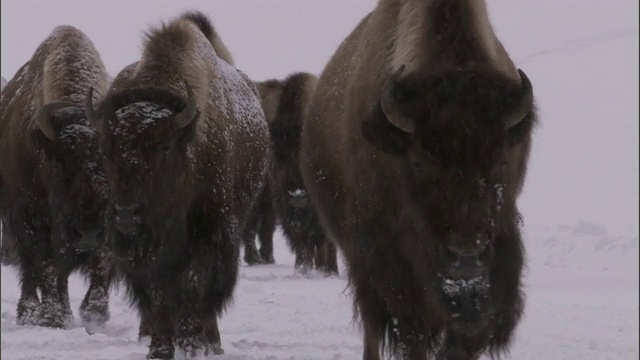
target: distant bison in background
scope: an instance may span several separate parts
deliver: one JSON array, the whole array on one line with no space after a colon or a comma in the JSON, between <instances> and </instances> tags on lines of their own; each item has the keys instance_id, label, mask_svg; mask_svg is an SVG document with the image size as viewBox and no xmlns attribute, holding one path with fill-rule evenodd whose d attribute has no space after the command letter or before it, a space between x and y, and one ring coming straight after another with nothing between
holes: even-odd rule
<instances>
[{"instance_id":1,"label":"distant bison in background","mask_svg":"<svg viewBox=\"0 0 640 360\"><path fill-rule=\"evenodd\" d=\"M532 86L525 73L515 67L490 25L484 0L380 1L374 11L367 15L340 46L323 71L303 124L301 166L305 184L327 234L340 244L348 263L350 284L354 287L354 304L364 326L364 360L377 360L385 355L401 359L478 359L485 350L495 357L507 351L524 306L520 280L524 259L516 200L524 182L533 128L536 122Z\"/></svg>"},{"instance_id":2,"label":"distant bison in background","mask_svg":"<svg viewBox=\"0 0 640 360\"><path fill-rule=\"evenodd\" d=\"M101 249L103 230L103 211L106 204L107 187L100 163L97 133L89 122L84 110L85 97L89 88L97 89L90 101L97 101L108 86L107 74L99 55L90 39L78 29L70 26L59 26L38 47L32 57L4 87L1 94L0 135L0 218L3 224L3 257L15 255L21 283L21 295L17 309L17 323L57 327L62 327L72 320L68 291L68 277L73 270L80 268L91 278L91 284L79 311L85 325L101 324L109 318L108 305L109 284L114 275L108 253Z\"/></svg>"},{"instance_id":3,"label":"distant bison in background","mask_svg":"<svg viewBox=\"0 0 640 360\"><path fill-rule=\"evenodd\" d=\"M222 354L217 318L231 300L237 279L240 237L257 196L262 191L271 161L270 138L256 89L247 76L225 61L216 52L213 27L205 15L191 11L168 23L152 29L146 34L141 59L118 74L108 94L96 110L88 103L88 111L99 125L104 162L110 191L106 217L106 236L133 301L140 312L143 327L151 335L148 358L173 359L175 345L189 357L201 351Z\"/></svg>"},{"instance_id":4,"label":"distant bison in background","mask_svg":"<svg viewBox=\"0 0 640 360\"><path fill-rule=\"evenodd\" d=\"M337 250L334 244L327 240L308 198L299 167L299 143L301 134L302 118L317 83L317 76L302 72L293 74L282 80L273 79L257 83L266 117L269 123L274 149L274 164L270 181L271 195L276 216L280 221L289 246L296 256L295 267L303 273L310 271L313 267L327 274L338 274Z\"/></svg>"}]
</instances>

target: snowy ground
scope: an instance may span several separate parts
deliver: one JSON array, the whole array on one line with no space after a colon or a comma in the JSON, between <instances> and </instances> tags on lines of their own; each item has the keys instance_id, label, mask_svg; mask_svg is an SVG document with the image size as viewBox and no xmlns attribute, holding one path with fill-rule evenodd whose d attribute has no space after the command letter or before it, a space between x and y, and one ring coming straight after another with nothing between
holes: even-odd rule
<instances>
[{"instance_id":1,"label":"snowy ground","mask_svg":"<svg viewBox=\"0 0 640 360\"><path fill-rule=\"evenodd\" d=\"M510 358L526 360L628 360L639 358L638 259L638 2L634 0L487 0L495 30L518 65L526 71L534 84L542 125L536 133L527 182L520 204L524 216L528 266L525 279L527 299L525 320L520 325ZM1 23L2 76L10 79L55 25L72 24L87 32L101 52L112 75L139 56L140 31L185 9L200 9L210 14L239 66L256 80L284 76L296 70L319 72L339 43L374 5L374 0L286 0L152 1L60 0L53 2L29 0L2 0ZM276 238L276 265L249 268L243 265L233 307L220 322L223 344L227 354L215 359L361 359L360 329L351 322L351 299L344 278L302 278L292 275L293 258L279 234ZM20 292L14 270L2 266L1 301L1 358L10 360L61 359L108 359L143 360L147 349L136 342L138 318L117 292L112 293L111 320L100 333L90 336L80 326L67 331L15 326L15 307ZM85 289L82 280L74 275L71 286L72 305L76 314Z\"/></svg>"}]
</instances>

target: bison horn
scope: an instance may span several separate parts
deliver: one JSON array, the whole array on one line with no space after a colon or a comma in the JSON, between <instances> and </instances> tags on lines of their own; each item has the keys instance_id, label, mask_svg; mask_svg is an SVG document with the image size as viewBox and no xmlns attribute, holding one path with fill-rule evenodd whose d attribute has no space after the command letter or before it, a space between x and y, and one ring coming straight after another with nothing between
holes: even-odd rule
<instances>
[{"instance_id":1,"label":"bison horn","mask_svg":"<svg viewBox=\"0 0 640 360\"><path fill-rule=\"evenodd\" d=\"M191 123L195 118L197 110L196 98L192 89L189 83L185 80L185 84L187 95L187 103L184 109L180 113L176 114L174 119L173 126L174 130L179 130L185 127Z\"/></svg>"},{"instance_id":2,"label":"bison horn","mask_svg":"<svg viewBox=\"0 0 640 360\"><path fill-rule=\"evenodd\" d=\"M97 116L95 111L93 107L93 101L92 103L94 89L91 86L88 91L88 93L85 100L85 111L88 119L90 123L95 123L96 119L97 121Z\"/></svg>"},{"instance_id":3,"label":"bison horn","mask_svg":"<svg viewBox=\"0 0 640 360\"><path fill-rule=\"evenodd\" d=\"M397 80L404 70L406 65L402 65L391 78L387 81L382 90L381 103L382 110L389 122L401 130L407 133L413 133L415 130L415 124L413 119L402 114L398 105L397 101L394 97L393 93L397 84Z\"/></svg>"},{"instance_id":4,"label":"bison horn","mask_svg":"<svg viewBox=\"0 0 640 360\"><path fill-rule=\"evenodd\" d=\"M39 129L48 139L52 140L56 140L57 136L52 124L50 116L54 110L74 105L64 102L51 102L53 103L48 103L42 106L38 112L36 119L36 124Z\"/></svg>"},{"instance_id":5,"label":"bison horn","mask_svg":"<svg viewBox=\"0 0 640 360\"><path fill-rule=\"evenodd\" d=\"M519 74L521 79L521 89L519 93L520 98L517 106L508 117L505 124L506 130L516 125L522 121L530 112L532 107L533 99L533 92L532 85L526 74L520 69L518 69Z\"/></svg>"}]
</instances>

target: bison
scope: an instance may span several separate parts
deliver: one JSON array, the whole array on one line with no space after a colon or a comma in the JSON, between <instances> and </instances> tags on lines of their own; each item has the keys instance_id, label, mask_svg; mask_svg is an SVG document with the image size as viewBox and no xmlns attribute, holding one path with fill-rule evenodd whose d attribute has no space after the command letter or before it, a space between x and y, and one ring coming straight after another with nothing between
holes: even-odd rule
<instances>
[{"instance_id":1,"label":"bison","mask_svg":"<svg viewBox=\"0 0 640 360\"><path fill-rule=\"evenodd\" d=\"M406 359L477 359L485 352L497 357L507 351L525 304L520 280L524 261L524 250L520 232L520 217L516 202L524 182L536 115L532 86L524 72L516 68L490 25L485 2L481 0L382 1L363 19L339 47L323 70L303 123L300 166L305 184L325 231L343 249L349 270L349 279L354 291L354 309L364 328L364 359L371 360L385 356Z\"/></svg>"},{"instance_id":2,"label":"bison","mask_svg":"<svg viewBox=\"0 0 640 360\"><path fill-rule=\"evenodd\" d=\"M106 204L107 189L98 151L98 135L85 113L85 96L89 88L95 88L94 96L88 101L97 101L108 87L108 76L99 54L90 39L81 31L71 26L59 26L40 44L31 58L3 88L1 97L0 132L0 219L3 224L3 257L15 255L21 283L21 295L17 308L17 323L56 327L63 327L73 319L68 296L68 275L78 267L91 277L91 284L79 311L86 326L91 322L102 323L108 319L108 292L113 273L108 251L101 248L103 232L103 215Z\"/></svg>"},{"instance_id":3,"label":"bison","mask_svg":"<svg viewBox=\"0 0 640 360\"><path fill-rule=\"evenodd\" d=\"M141 59L118 75L102 102L95 109L89 102L86 109L99 126L101 149L109 187L109 202L106 213L105 230L108 247L112 250L133 304L140 311L142 328L150 333L149 358L172 359L175 351L174 344L189 357L204 352L223 353L217 319L231 300L237 279L240 236L258 194L262 191L271 161L268 129L255 87L245 74L220 58L212 42L213 26L204 14L189 12L146 32Z\"/></svg>"},{"instance_id":4,"label":"bison","mask_svg":"<svg viewBox=\"0 0 640 360\"><path fill-rule=\"evenodd\" d=\"M304 274L314 267L328 275L338 274L337 251L334 244L326 240L323 231L307 197L299 167L299 145L302 123L302 115L308 104L317 82L317 77L311 73L302 72L292 74L282 80L273 79L256 83L261 96L262 105L269 125L274 148L273 172L270 180L272 201L275 214L279 219L290 248L296 255L295 268ZM269 214L265 210L262 214ZM273 228L269 229L273 234Z\"/></svg>"}]
</instances>

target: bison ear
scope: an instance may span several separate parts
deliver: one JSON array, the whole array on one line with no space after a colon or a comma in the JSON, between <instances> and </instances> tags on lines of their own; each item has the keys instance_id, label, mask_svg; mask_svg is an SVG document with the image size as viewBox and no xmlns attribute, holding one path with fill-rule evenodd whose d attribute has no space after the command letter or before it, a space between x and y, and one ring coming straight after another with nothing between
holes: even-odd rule
<instances>
[{"instance_id":1,"label":"bison ear","mask_svg":"<svg viewBox=\"0 0 640 360\"><path fill-rule=\"evenodd\" d=\"M387 154L400 157L406 154L410 144L411 138L411 134L405 132L399 129L388 121L379 104L371 116L363 122L361 128L364 139L377 149Z\"/></svg>"}]
</instances>

